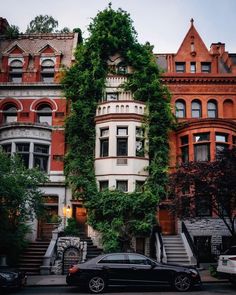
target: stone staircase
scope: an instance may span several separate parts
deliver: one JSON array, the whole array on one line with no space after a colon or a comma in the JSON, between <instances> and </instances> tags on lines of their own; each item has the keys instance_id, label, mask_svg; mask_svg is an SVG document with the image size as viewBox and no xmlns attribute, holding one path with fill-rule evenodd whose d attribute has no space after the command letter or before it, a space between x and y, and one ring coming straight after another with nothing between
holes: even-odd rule
<instances>
[{"instance_id":1,"label":"stone staircase","mask_svg":"<svg viewBox=\"0 0 236 295\"><path fill-rule=\"evenodd\" d=\"M40 273L40 266L42 265L43 257L45 254L49 244L49 241L34 241L36 242L29 243L28 247L26 249L21 255L18 264L18 268L23 271L27 274L30 275L39 275Z\"/></svg>"},{"instance_id":2,"label":"stone staircase","mask_svg":"<svg viewBox=\"0 0 236 295\"><path fill-rule=\"evenodd\" d=\"M88 260L97 256L101 254L102 254L103 250L94 245L92 239L89 237L83 236L82 235L81 240L87 242L87 253L86 260Z\"/></svg>"},{"instance_id":3,"label":"stone staircase","mask_svg":"<svg viewBox=\"0 0 236 295\"><path fill-rule=\"evenodd\" d=\"M170 264L189 265L191 264L186 251L185 248L184 244L180 235L170 235L168 236L162 236L164 248L166 253L167 259L167 263Z\"/></svg>"}]
</instances>

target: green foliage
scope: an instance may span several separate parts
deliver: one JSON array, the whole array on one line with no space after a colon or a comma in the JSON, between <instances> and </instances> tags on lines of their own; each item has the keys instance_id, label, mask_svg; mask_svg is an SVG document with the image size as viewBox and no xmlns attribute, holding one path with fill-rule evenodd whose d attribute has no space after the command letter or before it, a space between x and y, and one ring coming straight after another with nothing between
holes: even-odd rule
<instances>
[{"instance_id":1,"label":"green foliage","mask_svg":"<svg viewBox=\"0 0 236 295\"><path fill-rule=\"evenodd\" d=\"M12 25L8 27L7 28L4 34L5 34L6 37L10 39L14 39L17 38L20 33L19 31L19 27L14 25Z\"/></svg>"},{"instance_id":2,"label":"green foliage","mask_svg":"<svg viewBox=\"0 0 236 295\"><path fill-rule=\"evenodd\" d=\"M76 63L66 72L63 82L66 97L70 99L72 111L66 123L66 136L69 149L66 158L65 173L72 188L74 198L84 198L88 211L90 224L103 234L104 247L107 251L118 250L121 246L121 241L130 240L131 236L141 234L148 234L155 219L156 206L160 197L164 195L167 181L168 151L168 132L172 125L173 119L170 107L170 97L168 91L160 82L160 73L152 53L152 47L148 44L142 45L137 42L137 34L128 13L120 9L115 11L110 7L98 13L89 27L90 37L82 44L78 48L76 52ZM145 102L148 110L143 122L149 141L149 150L150 164L148 168L150 176L147 181L143 193L125 193L114 191L98 192L95 178L94 165L95 135L95 125L94 118L97 106L102 97L105 87L105 80L109 71L107 63L108 58L118 53L121 55L125 63L134 69L132 74L125 74L128 82L123 85L124 89L133 93L134 99Z\"/></svg>"},{"instance_id":3,"label":"green foliage","mask_svg":"<svg viewBox=\"0 0 236 295\"><path fill-rule=\"evenodd\" d=\"M236 215L234 208L236 203L236 148L231 149L227 149L221 152L215 161L209 162L193 162L185 163L179 166L175 173L171 173L169 183L170 193L173 197L173 201L175 205L175 213L182 218L187 217L196 217L196 212L197 210L200 214L208 208L212 211L212 213L223 221L232 236L232 243L236 235L236 229L235 225ZM185 193L185 199L183 195L183 190Z\"/></svg>"},{"instance_id":4,"label":"green foliage","mask_svg":"<svg viewBox=\"0 0 236 295\"><path fill-rule=\"evenodd\" d=\"M68 220L67 218L67 223L68 223L64 230L63 234L67 236L79 236L78 227L75 219L73 218L69 218Z\"/></svg>"},{"instance_id":5,"label":"green foliage","mask_svg":"<svg viewBox=\"0 0 236 295\"><path fill-rule=\"evenodd\" d=\"M27 27L26 33L28 34L31 33L52 33L58 26L58 21L53 18L52 16L46 15L38 15L33 19Z\"/></svg>"},{"instance_id":6,"label":"green foliage","mask_svg":"<svg viewBox=\"0 0 236 295\"><path fill-rule=\"evenodd\" d=\"M39 189L39 185L42 185L47 180L46 176L39 171L34 169L30 170L25 168L23 164L17 156L11 157L0 151L0 184L0 237L1 235L0 253L8 254L9 257L13 257L13 253L17 253L21 250L25 243L25 235L29 230L25 224L26 221L32 220L35 216L39 216L43 213L43 208L41 200L42 193Z\"/></svg>"}]
</instances>

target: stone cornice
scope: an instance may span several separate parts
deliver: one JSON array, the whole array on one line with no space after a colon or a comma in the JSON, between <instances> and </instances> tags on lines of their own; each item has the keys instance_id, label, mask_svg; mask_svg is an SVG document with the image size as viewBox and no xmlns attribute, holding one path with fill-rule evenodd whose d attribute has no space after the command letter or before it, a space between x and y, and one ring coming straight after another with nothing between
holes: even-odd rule
<instances>
[{"instance_id":1,"label":"stone cornice","mask_svg":"<svg viewBox=\"0 0 236 295\"><path fill-rule=\"evenodd\" d=\"M185 129L199 128L210 127L208 128L216 127L223 128L227 128L231 129L236 130L236 121L228 119L215 118L213 119L207 118L203 118L201 119L196 119L190 120L183 122L179 123L179 124L176 130L177 132L182 131Z\"/></svg>"},{"instance_id":2,"label":"stone cornice","mask_svg":"<svg viewBox=\"0 0 236 295\"><path fill-rule=\"evenodd\" d=\"M162 82L166 84L236 84L236 76L232 75L228 75L212 76L214 75L208 76L199 76L193 75L195 76L185 75L178 76L176 75L168 75L166 74L161 77Z\"/></svg>"}]
</instances>

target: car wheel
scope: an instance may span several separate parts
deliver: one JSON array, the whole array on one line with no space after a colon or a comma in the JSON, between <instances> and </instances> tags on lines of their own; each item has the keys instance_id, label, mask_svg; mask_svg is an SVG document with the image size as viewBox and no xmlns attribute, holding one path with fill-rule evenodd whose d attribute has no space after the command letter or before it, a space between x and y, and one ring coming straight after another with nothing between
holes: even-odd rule
<instances>
[{"instance_id":1,"label":"car wheel","mask_svg":"<svg viewBox=\"0 0 236 295\"><path fill-rule=\"evenodd\" d=\"M179 274L175 277L174 281L173 286L174 284L174 288L178 291L186 292L187 291L190 289L192 284L191 285L191 280L188 275L184 274Z\"/></svg>"},{"instance_id":2,"label":"car wheel","mask_svg":"<svg viewBox=\"0 0 236 295\"><path fill-rule=\"evenodd\" d=\"M103 277L97 276L95 276L91 278L90 279L88 283L88 288L91 293L99 294L100 293L105 291L106 286L106 282Z\"/></svg>"}]
</instances>

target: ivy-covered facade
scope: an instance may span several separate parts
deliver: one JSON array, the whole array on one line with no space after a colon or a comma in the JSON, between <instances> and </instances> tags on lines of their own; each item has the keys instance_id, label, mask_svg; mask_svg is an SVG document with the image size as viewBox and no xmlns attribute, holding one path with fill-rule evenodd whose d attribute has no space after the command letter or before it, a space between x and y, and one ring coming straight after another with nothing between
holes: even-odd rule
<instances>
[{"instance_id":1,"label":"ivy-covered facade","mask_svg":"<svg viewBox=\"0 0 236 295\"><path fill-rule=\"evenodd\" d=\"M79 46L76 53L76 62L66 73L63 82L66 96L71 102L71 111L66 124L66 131L68 147L65 170L69 184L72 189L73 201L77 211L87 210L88 235L93 236L95 231L100 233L103 247L106 251L112 251L136 247L132 242L134 237L144 238L149 237L152 227L156 222L156 208L159 201L165 195L169 154L168 134L173 122L173 118L170 106L170 95L166 88L160 81L160 72L149 44L142 45L138 43L136 33L132 25L132 21L127 13L119 8L116 12L110 7L98 14L89 27L90 37Z\"/></svg>"}]
</instances>

